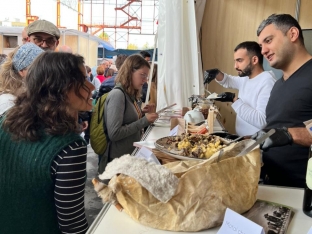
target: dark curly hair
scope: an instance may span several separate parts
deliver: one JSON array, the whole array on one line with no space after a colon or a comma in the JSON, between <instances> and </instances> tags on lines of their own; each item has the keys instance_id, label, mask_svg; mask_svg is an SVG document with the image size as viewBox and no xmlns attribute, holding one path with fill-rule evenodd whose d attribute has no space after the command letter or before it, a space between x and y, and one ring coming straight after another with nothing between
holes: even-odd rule
<instances>
[{"instance_id":1,"label":"dark curly hair","mask_svg":"<svg viewBox=\"0 0 312 234\"><path fill-rule=\"evenodd\" d=\"M3 125L5 130L12 134L12 140L26 140L35 141L39 139L43 133L51 135L63 135L72 132L78 132L80 130L77 119L70 110L68 100L68 92L73 89L76 95L82 99L83 97L79 91L81 87L89 93L92 91L86 86L85 82L86 78L81 69L84 65L84 60L81 56L68 53L45 52L38 56L29 68L25 83L25 91L18 95L14 106L8 110Z\"/></svg>"}]
</instances>

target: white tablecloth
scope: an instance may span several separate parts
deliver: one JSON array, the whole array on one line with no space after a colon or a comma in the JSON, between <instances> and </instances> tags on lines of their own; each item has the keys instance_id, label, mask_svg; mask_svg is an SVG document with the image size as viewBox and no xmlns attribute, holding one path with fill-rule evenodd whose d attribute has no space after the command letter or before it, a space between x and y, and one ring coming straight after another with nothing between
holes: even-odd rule
<instances>
[{"instance_id":1,"label":"white tablecloth","mask_svg":"<svg viewBox=\"0 0 312 234\"><path fill-rule=\"evenodd\" d=\"M295 214L288 228L287 233L292 234L306 234L312 225L312 219L304 214L302 210L303 189L297 189L289 188L266 186L259 186L257 197L258 199L265 200L282 204L289 206L294 210ZM144 226L138 223L133 220L124 212L120 212L113 206L105 205L95 221L93 223L88 232L90 234L102 234L106 233L127 234L175 234L182 233L180 232L175 232L158 230ZM199 232L200 233L217 233L220 227L219 227ZM186 234L191 234L191 232L183 232Z\"/></svg>"}]
</instances>

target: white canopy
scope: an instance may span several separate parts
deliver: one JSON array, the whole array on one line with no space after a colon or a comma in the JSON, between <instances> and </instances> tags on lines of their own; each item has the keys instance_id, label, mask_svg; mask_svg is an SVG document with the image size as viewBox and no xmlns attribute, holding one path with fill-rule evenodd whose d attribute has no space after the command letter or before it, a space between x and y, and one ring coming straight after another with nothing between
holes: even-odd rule
<instances>
[{"instance_id":1,"label":"white canopy","mask_svg":"<svg viewBox=\"0 0 312 234\"><path fill-rule=\"evenodd\" d=\"M188 0L159 0L159 7L158 44L158 77L157 100L157 108L158 110L173 103L177 103L178 109L190 105L188 98L193 94L204 94L203 78L201 62L200 45L199 46L198 34L201 23L206 2L206 0L197 0L196 2Z\"/></svg>"}]
</instances>

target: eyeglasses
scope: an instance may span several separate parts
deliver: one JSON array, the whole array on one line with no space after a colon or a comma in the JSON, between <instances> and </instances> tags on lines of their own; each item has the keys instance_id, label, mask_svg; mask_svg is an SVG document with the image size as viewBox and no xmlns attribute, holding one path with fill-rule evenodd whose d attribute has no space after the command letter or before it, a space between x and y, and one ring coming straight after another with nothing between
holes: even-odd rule
<instances>
[{"instance_id":1,"label":"eyeglasses","mask_svg":"<svg viewBox=\"0 0 312 234\"><path fill-rule=\"evenodd\" d=\"M142 80L147 79L148 79L148 74L144 73L141 73L139 74ZM134 71L137 71L137 69L134 69Z\"/></svg>"},{"instance_id":2,"label":"eyeglasses","mask_svg":"<svg viewBox=\"0 0 312 234\"><path fill-rule=\"evenodd\" d=\"M148 75L144 73L140 73L140 76L142 80L149 78L148 77Z\"/></svg>"},{"instance_id":3,"label":"eyeglasses","mask_svg":"<svg viewBox=\"0 0 312 234\"><path fill-rule=\"evenodd\" d=\"M55 44L56 40L53 38L44 39L40 37L34 37L33 39L35 43L35 44L40 45L42 45L45 41L46 45L51 46L52 46Z\"/></svg>"}]
</instances>

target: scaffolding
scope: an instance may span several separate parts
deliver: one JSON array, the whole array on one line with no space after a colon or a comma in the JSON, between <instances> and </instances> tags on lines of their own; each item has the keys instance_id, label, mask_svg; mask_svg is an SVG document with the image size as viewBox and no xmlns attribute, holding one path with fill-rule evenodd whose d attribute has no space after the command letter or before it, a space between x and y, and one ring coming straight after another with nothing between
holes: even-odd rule
<instances>
[{"instance_id":1,"label":"scaffolding","mask_svg":"<svg viewBox=\"0 0 312 234\"><path fill-rule=\"evenodd\" d=\"M31 15L31 0L26 0L26 25L28 25L39 18L38 16Z\"/></svg>"},{"instance_id":2,"label":"scaffolding","mask_svg":"<svg viewBox=\"0 0 312 234\"><path fill-rule=\"evenodd\" d=\"M83 26L82 31L88 30L89 34L95 35L101 33L107 34L110 40L114 45L116 49L117 42L124 42L129 46L129 36L132 34L151 35L155 35L157 29L156 27L156 23L158 19L158 14L159 0L83 0L84 9L88 8L90 13L88 18L84 17L79 26ZM147 8L153 8L148 11L153 13L151 14L145 15L143 10ZM106 11L111 11L112 8L114 11L114 16L109 15ZM93 13L96 8L97 10L97 14ZM99 13L99 8L102 11Z\"/></svg>"},{"instance_id":3,"label":"scaffolding","mask_svg":"<svg viewBox=\"0 0 312 234\"><path fill-rule=\"evenodd\" d=\"M102 33L107 35L111 43L117 48L117 42L125 42L127 47L129 44L129 35L155 35L157 30L158 11L159 5L159 0L52 0L56 2L56 26L59 28L67 28L62 26L61 17L61 7L65 7L77 13L77 30L97 36ZM31 15L31 0L26 0L26 21L27 25L35 20L37 20L39 17Z\"/></svg>"}]
</instances>

